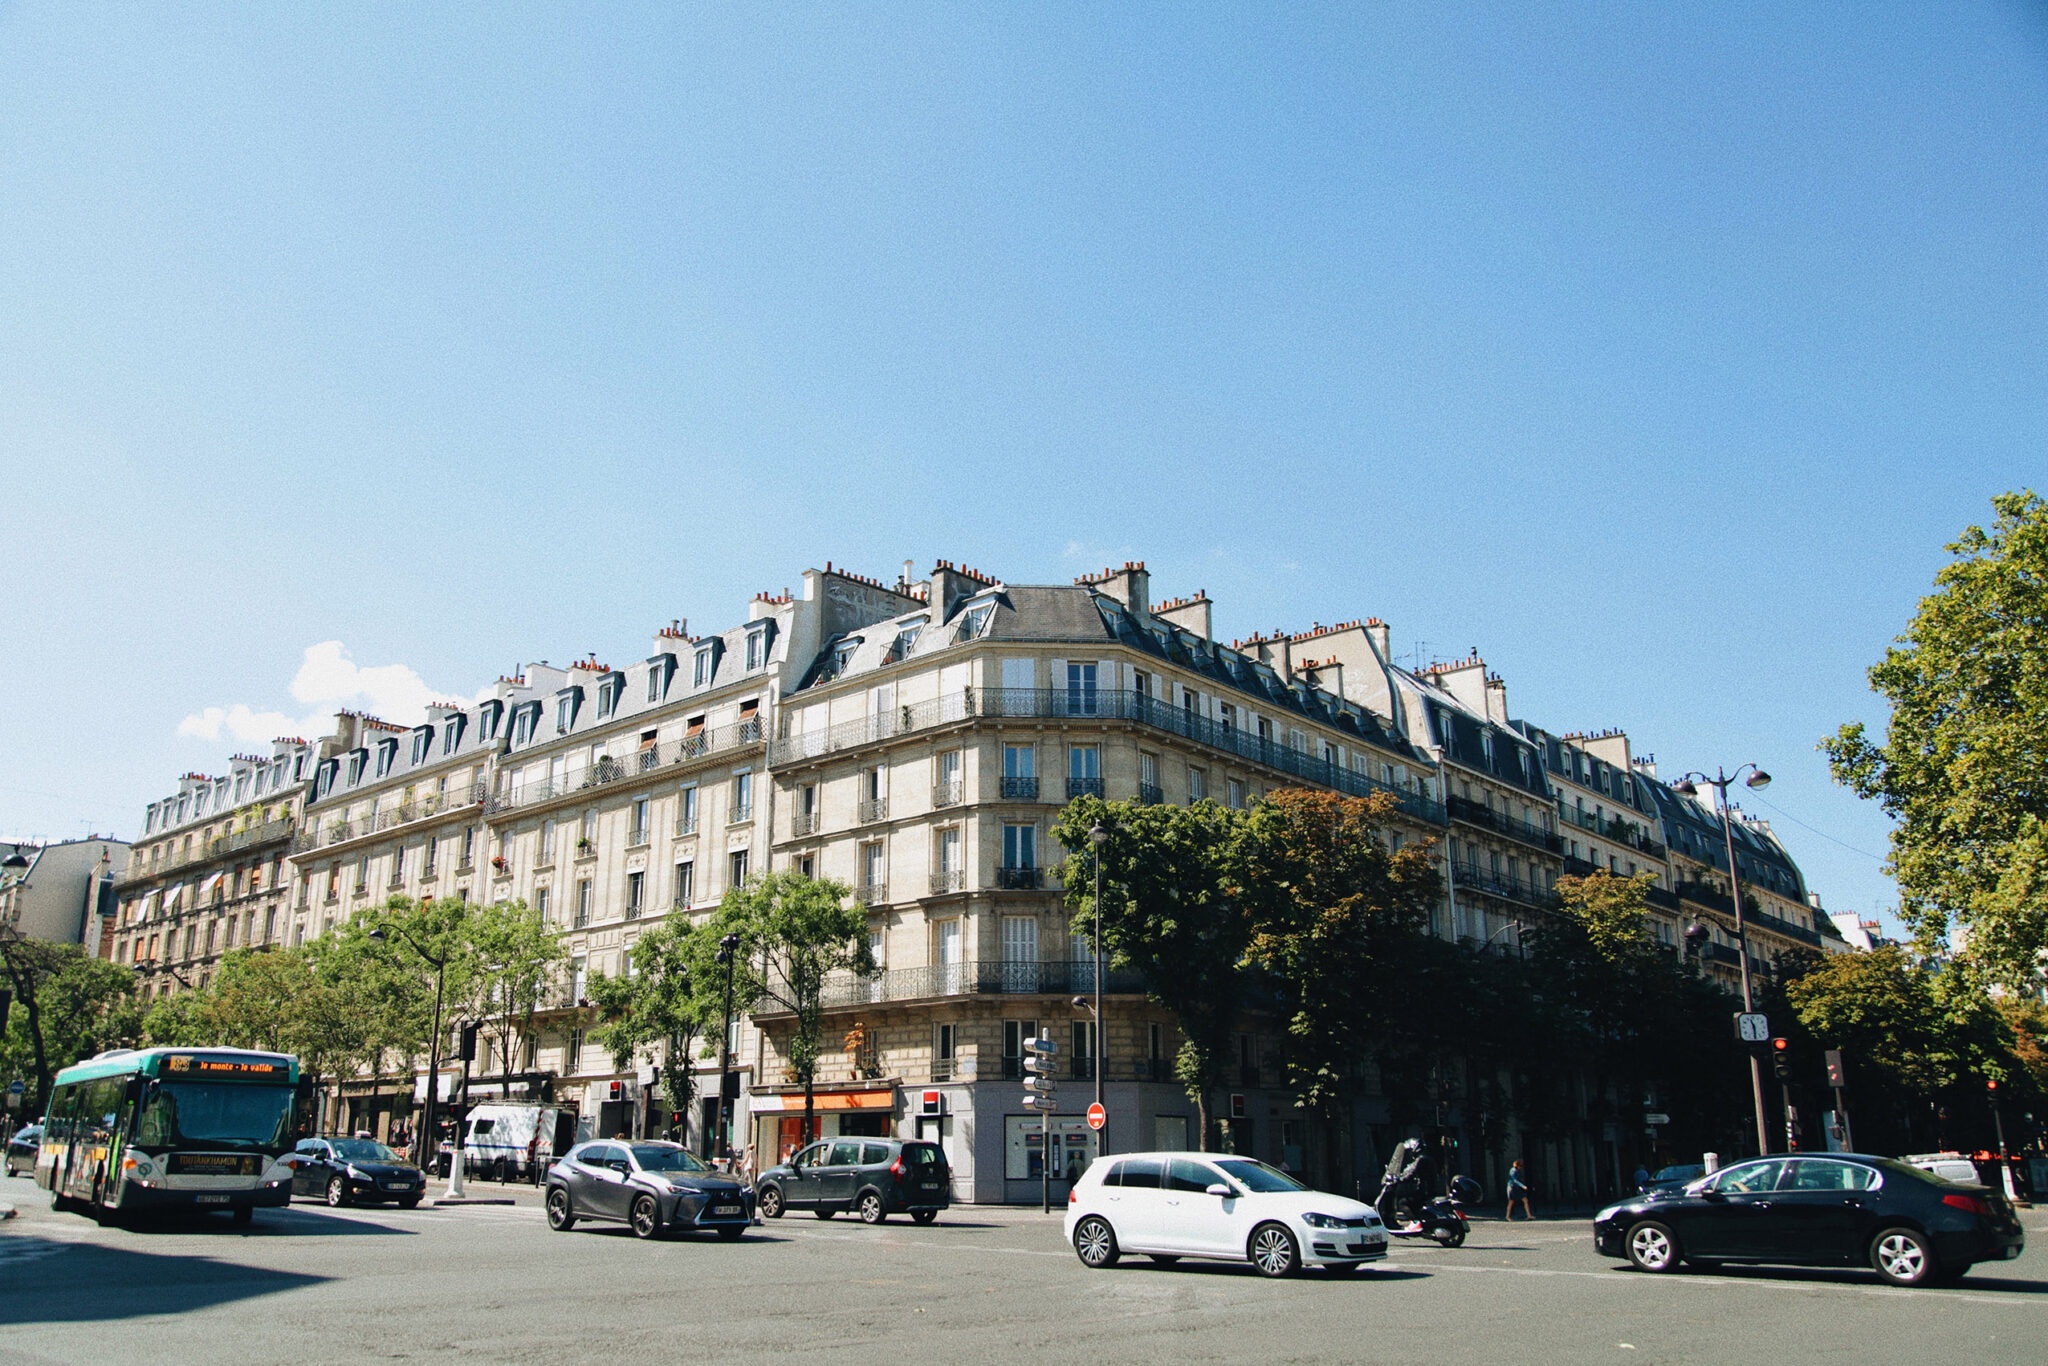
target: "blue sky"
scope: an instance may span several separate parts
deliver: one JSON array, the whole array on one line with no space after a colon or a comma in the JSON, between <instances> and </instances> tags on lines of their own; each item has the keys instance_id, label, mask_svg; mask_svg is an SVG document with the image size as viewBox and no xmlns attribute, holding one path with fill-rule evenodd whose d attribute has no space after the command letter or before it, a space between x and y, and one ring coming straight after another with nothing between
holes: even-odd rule
<instances>
[{"instance_id":1,"label":"blue sky","mask_svg":"<svg viewBox=\"0 0 2048 1366\"><path fill-rule=\"evenodd\" d=\"M5 472L10 665L0 684L0 834L127 833L182 770L217 770L245 728L348 701L399 710L427 694L470 694L523 660L632 656L673 616L716 626L825 559L879 576L941 556L1033 583L1143 557L1160 595L1207 588L1225 636L1375 613L1425 659L1480 647L1521 714L1557 731L1624 725L1665 770L1757 759L1779 778L1762 805L1833 908L1889 904L1882 816L1831 784L1814 742L1848 718L1882 719L1862 673L1909 617L1954 536L2002 489L2041 484L2048 416L2048 16L2030 4L1189 7L479 7L0 6L0 472Z\"/></svg>"}]
</instances>

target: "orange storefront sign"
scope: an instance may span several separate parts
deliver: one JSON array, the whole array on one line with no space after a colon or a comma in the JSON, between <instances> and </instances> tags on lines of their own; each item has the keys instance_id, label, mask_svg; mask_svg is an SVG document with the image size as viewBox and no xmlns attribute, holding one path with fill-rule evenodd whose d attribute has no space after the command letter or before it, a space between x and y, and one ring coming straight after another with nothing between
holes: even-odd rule
<instances>
[{"instance_id":1,"label":"orange storefront sign","mask_svg":"<svg viewBox=\"0 0 2048 1366\"><path fill-rule=\"evenodd\" d=\"M817 1111L888 1110L894 1107L894 1091L890 1089L854 1092L823 1092L815 1095L814 1107ZM754 1113L801 1111L805 1108L804 1097L800 1094L756 1096L751 1099Z\"/></svg>"}]
</instances>

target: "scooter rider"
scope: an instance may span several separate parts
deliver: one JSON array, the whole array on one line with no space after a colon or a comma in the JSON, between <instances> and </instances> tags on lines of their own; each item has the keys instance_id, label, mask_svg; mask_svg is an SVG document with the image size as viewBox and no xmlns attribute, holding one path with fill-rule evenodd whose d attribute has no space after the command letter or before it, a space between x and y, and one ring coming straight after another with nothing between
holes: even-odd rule
<instances>
[{"instance_id":1,"label":"scooter rider","mask_svg":"<svg viewBox=\"0 0 2048 1366\"><path fill-rule=\"evenodd\" d=\"M1396 1147L1385 1170L1379 1202L1383 1220L1391 1213L1404 1222L1416 1218L1416 1213L1434 1191L1435 1165L1418 1139L1409 1138Z\"/></svg>"}]
</instances>

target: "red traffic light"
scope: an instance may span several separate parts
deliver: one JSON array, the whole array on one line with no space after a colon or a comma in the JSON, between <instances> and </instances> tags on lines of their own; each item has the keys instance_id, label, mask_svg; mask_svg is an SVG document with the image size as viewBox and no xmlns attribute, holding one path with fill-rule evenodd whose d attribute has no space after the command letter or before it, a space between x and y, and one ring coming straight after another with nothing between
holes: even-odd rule
<instances>
[{"instance_id":1,"label":"red traffic light","mask_svg":"<svg viewBox=\"0 0 2048 1366\"><path fill-rule=\"evenodd\" d=\"M1986 1080L1986 1089L1993 1092L1997 1091L2000 1085L1999 1081L1993 1077Z\"/></svg>"},{"instance_id":2,"label":"red traffic light","mask_svg":"<svg viewBox=\"0 0 2048 1366\"><path fill-rule=\"evenodd\" d=\"M1782 1037L1777 1037L1770 1040L1773 1051L1781 1054L1789 1050L1789 1039Z\"/></svg>"}]
</instances>

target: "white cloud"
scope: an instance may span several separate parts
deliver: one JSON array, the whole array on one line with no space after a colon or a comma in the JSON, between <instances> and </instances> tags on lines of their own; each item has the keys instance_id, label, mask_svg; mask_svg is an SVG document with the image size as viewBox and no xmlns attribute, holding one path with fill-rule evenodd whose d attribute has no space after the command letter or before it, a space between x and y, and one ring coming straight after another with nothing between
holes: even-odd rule
<instances>
[{"instance_id":1,"label":"white cloud","mask_svg":"<svg viewBox=\"0 0 2048 1366\"><path fill-rule=\"evenodd\" d=\"M226 736L241 743L262 743L279 736L296 735L311 739L328 732L334 711L341 709L359 710L403 726L422 720L429 701L460 696L431 689L414 669L402 664L362 666L354 662L342 641L326 641L305 648L301 666L287 688L293 699L314 709L301 718L276 710L259 710L245 703L206 707L178 722L177 735L215 742Z\"/></svg>"}]
</instances>

